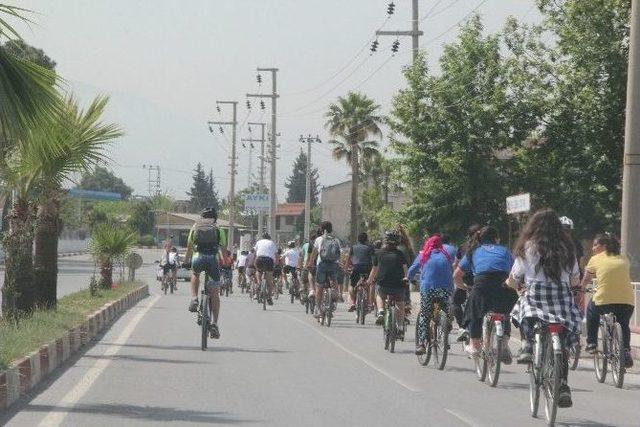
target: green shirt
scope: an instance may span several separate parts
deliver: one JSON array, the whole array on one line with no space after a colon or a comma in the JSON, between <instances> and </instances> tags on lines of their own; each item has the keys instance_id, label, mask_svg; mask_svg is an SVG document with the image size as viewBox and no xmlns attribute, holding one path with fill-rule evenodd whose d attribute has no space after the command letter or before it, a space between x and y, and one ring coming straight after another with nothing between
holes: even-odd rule
<instances>
[{"instance_id":1,"label":"green shirt","mask_svg":"<svg viewBox=\"0 0 640 427\"><path fill-rule=\"evenodd\" d=\"M193 225L189 233L187 241L187 245L192 245L193 247L194 254L198 253L197 245L194 242L194 236L195 224ZM219 247L227 247L227 240L226 233L223 229L217 228L218 232Z\"/></svg>"}]
</instances>

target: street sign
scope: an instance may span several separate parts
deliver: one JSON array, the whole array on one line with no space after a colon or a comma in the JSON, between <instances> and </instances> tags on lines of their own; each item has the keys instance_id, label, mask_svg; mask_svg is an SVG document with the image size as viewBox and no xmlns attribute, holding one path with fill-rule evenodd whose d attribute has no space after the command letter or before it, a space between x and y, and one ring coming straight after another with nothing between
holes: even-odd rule
<instances>
[{"instance_id":1,"label":"street sign","mask_svg":"<svg viewBox=\"0 0 640 427\"><path fill-rule=\"evenodd\" d=\"M111 200L113 201L122 199L121 193L99 191L87 190L83 190L75 188L68 189L69 196L73 198L89 199L98 200Z\"/></svg>"},{"instance_id":2,"label":"street sign","mask_svg":"<svg viewBox=\"0 0 640 427\"><path fill-rule=\"evenodd\" d=\"M506 208L507 214L521 213L530 211L530 193L526 193L522 194L506 197Z\"/></svg>"},{"instance_id":3,"label":"street sign","mask_svg":"<svg viewBox=\"0 0 640 427\"><path fill-rule=\"evenodd\" d=\"M245 196L245 209L268 210L270 207L270 198L268 194L249 194Z\"/></svg>"}]
</instances>

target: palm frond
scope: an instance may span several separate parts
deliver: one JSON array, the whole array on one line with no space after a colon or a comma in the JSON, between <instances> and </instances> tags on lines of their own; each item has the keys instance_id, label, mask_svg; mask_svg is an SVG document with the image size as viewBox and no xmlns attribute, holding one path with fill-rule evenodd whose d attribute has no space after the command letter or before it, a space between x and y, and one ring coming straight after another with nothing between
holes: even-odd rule
<instances>
[{"instance_id":1,"label":"palm frond","mask_svg":"<svg viewBox=\"0 0 640 427\"><path fill-rule=\"evenodd\" d=\"M117 258L128 254L137 241L137 237L135 232L123 226L115 226L112 224L101 224L93 229L89 245L89 251L97 262L111 262Z\"/></svg>"}]
</instances>

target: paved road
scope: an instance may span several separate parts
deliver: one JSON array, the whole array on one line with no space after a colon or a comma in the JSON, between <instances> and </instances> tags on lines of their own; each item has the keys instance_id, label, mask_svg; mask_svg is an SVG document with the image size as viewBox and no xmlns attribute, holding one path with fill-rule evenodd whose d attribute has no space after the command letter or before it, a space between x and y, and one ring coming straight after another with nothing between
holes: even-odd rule
<instances>
[{"instance_id":1,"label":"paved road","mask_svg":"<svg viewBox=\"0 0 640 427\"><path fill-rule=\"evenodd\" d=\"M380 426L399 425L458 426L543 426L544 421L531 419L528 414L528 383L522 367L515 365L507 367L496 390L476 381L471 363L455 345L445 372L418 366L412 351L413 342L399 343L396 354L383 352L380 329L372 325L358 326L341 305L331 328L321 327L301 310L300 304L292 305L282 299L265 312L243 295L236 294L224 300L221 327L222 338L206 352L200 351L198 330L192 315L185 310L188 300L185 284L181 284L177 295L160 296L154 281L151 296L122 316L106 334L46 387L0 421L10 426L105 426L237 424L287 426ZM628 376L624 390L596 383L589 363L585 361L570 378L574 393L574 408L560 411L559 421L574 426L638 426L638 402L640 398L640 376L636 371ZM142 276L153 277L153 267L145 266Z\"/></svg>"}]
</instances>

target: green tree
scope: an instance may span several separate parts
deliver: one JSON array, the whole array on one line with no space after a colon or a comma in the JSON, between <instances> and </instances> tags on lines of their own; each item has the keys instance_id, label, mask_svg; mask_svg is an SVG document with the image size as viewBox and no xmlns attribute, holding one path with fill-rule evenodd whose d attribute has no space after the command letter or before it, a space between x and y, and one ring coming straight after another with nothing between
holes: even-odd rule
<instances>
[{"instance_id":1,"label":"green tree","mask_svg":"<svg viewBox=\"0 0 640 427\"><path fill-rule=\"evenodd\" d=\"M13 39L8 41L4 44L4 48L9 53L23 60L28 61L46 69L53 71L55 71L56 62L52 59L41 49L29 45L21 39Z\"/></svg>"},{"instance_id":2,"label":"green tree","mask_svg":"<svg viewBox=\"0 0 640 427\"><path fill-rule=\"evenodd\" d=\"M138 240L135 232L122 227L114 227L108 224L101 224L93 230L89 246L90 252L100 267L101 278L100 283L103 288L111 289L113 281L113 271L114 263L118 261L123 261L125 257Z\"/></svg>"},{"instance_id":3,"label":"green tree","mask_svg":"<svg viewBox=\"0 0 640 427\"><path fill-rule=\"evenodd\" d=\"M293 168L291 174L287 179L285 183L285 188L287 188L288 192L286 199L287 203L300 203L305 202L306 186L307 154L301 149L293 164ZM316 206L318 202L319 191L318 184L319 177L317 168L314 168L312 163L311 170L311 206L312 208Z\"/></svg>"},{"instance_id":4,"label":"green tree","mask_svg":"<svg viewBox=\"0 0 640 427\"><path fill-rule=\"evenodd\" d=\"M365 95L355 92L350 92L344 97L339 97L337 102L330 105L328 111L325 116L327 120L325 125L334 139L328 142L333 146L333 157L338 160L344 159L350 167L352 180L351 186L350 209L350 238L352 242L356 241L359 225L359 208L358 193L361 166L364 159L379 155L378 148L378 143L374 138L381 137L381 131L379 126L383 119L378 115L379 105Z\"/></svg>"},{"instance_id":5,"label":"green tree","mask_svg":"<svg viewBox=\"0 0 640 427\"><path fill-rule=\"evenodd\" d=\"M215 186L215 181L213 176L213 172L211 169L208 175L205 173L201 163L198 163L194 171L192 188L187 193L190 197L190 203L192 211L198 212L207 207L220 208L220 204Z\"/></svg>"},{"instance_id":6,"label":"green tree","mask_svg":"<svg viewBox=\"0 0 640 427\"><path fill-rule=\"evenodd\" d=\"M105 167L100 166L96 166L93 170L82 175L82 177L78 186L79 189L99 191L112 192L121 194L122 198L126 199L130 197L133 191L123 180L115 175Z\"/></svg>"}]
</instances>

